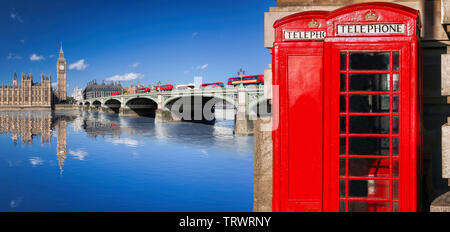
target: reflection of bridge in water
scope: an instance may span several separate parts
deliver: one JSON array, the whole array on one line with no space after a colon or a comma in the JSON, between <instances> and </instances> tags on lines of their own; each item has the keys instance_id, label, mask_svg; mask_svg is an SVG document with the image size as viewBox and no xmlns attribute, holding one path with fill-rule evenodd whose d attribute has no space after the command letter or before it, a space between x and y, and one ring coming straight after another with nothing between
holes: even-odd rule
<instances>
[{"instance_id":1,"label":"reflection of bridge in water","mask_svg":"<svg viewBox=\"0 0 450 232\"><path fill-rule=\"evenodd\" d=\"M223 125L224 121L219 121L213 126L209 125L186 123L161 124L155 123L153 118L145 117L120 117L117 115L73 110L71 111L6 111L0 112L0 134L10 134L14 145L20 144L21 146L32 145L39 136L41 144L52 144L52 137L56 136L56 155L61 175L68 155L76 156L68 143L67 132L69 125L75 133L85 132L89 138L93 138L102 137L104 141L115 145L120 144L128 146L139 146L149 141L160 140L160 141L177 143L192 147L203 147L205 139L211 142L207 144L213 145L227 149L236 148L244 150L248 148L248 141L254 139L251 137L243 137L233 141L233 133L232 125L228 124ZM197 140L191 140L194 136Z\"/></svg>"},{"instance_id":2,"label":"reflection of bridge in water","mask_svg":"<svg viewBox=\"0 0 450 232\"><path fill-rule=\"evenodd\" d=\"M125 144L129 143L131 146L135 146L142 142L149 140L155 141L156 140L172 142L184 144L187 146L203 146L205 139L210 140L212 146L216 146L224 148L235 148L242 149L248 145L248 139L254 139L251 137L241 137L233 141L233 125L228 121L219 121L213 126L209 125L185 123L180 123L164 124L154 123L155 119L147 117L122 117L112 114L106 114L95 112L85 112L81 111L79 117L74 120L73 125L75 131L85 131L89 137L95 138L99 136L106 141L116 144ZM137 141L138 137L141 141Z\"/></svg>"},{"instance_id":3,"label":"reflection of bridge in water","mask_svg":"<svg viewBox=\"0 0 450 232\"><path fill-rule=\"evenodd\" d=\"M137 94L119 95L88 99L78 103L84 110L94 112L115 113L124 116L146 116L155 117L156 122L169 122L180 121L203 122L210 123L215 121L214 110L220 105L224 105L235 109L235 124L234 129L236 134L253 134L253 122L259 115L266 115L271 113L271 106L264 96L264 86L242 87L230 88L192 89L154 92Z\"/></svg>"}]
</instances>

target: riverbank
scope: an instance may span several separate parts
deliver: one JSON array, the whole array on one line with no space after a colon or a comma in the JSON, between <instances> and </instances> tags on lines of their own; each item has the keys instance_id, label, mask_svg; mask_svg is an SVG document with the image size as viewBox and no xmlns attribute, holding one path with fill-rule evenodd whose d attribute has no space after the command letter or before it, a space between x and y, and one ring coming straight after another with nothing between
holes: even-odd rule
<instances>
[{"instance_id":1,"label":"riverbank","mask_svg":"<svg viewBox=\"0 0 450 232\"><path fill-rule=\"evenodd\" d=\"M49 106L30 106L16 105L0 106L0 111L7 111L26 110L75 110L79 109L79 106L70 104L55 104L57 105Z\"/></svg>"}]
</instances>

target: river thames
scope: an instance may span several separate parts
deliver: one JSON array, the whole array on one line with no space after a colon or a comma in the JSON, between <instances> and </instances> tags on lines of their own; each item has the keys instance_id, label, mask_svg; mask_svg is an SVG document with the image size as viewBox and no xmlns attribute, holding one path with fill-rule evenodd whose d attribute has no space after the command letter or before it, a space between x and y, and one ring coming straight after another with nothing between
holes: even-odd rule
<instances>
[{"instance_id":1,"label":"river thames","mask_svg":"<svg viewBox=\"0 0 450 232\"><path fill-rule=\"evenodd\" d=\"M175 123L155 123L153 118L143 117L122 117L113 114L91 113L79 111L2 111L0 115L0 202L0 211L36 211L41 212L64 211L231 211L253 211L253 137L233 135L233 120L219 119L212 125L185 122Z\"/></svg>"}]
</instances>

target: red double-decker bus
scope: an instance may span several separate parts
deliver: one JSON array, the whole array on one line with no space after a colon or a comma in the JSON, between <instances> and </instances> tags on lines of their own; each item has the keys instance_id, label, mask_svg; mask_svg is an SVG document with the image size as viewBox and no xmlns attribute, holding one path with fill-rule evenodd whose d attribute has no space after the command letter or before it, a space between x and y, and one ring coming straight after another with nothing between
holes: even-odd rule
<instances>
[{"instance_id":1,"label":"red double-decker bus","mask_svg":"<svg viewBox=\"0 0 450 232\"><path fill-rule=\"evenodd\" d=\"M111 94L112 96L117 95L119 95L119 92L115 92Z\"/></svg>"},{"instance_id":2,"label":"red double-decker bus","mask_svg":"<svg viewBox=\"0 0 450 232\"><path fill-rule=\"evenodd\" d=\"M169 84L165 84L167 85L157 85L155 86L155 90L157 91L161 90L162 91L169 91L173 89L173 85Z\"/></svg>"},{"instance_id":3,"label":"red double-decker bus","mask_svg":"<svg viewBox=\"0 0 450 232\"><path fill-rule=\"evenodd\" d=\"M228 79L228 85L236 86L241 84L241 81L244 86L253 85L259 85L264 84L264 75L252 75L250 76L236 77L232 77Z\"/></svg>"},{"instance_id":4,"label":"red double-decker bus","mask_svg":"<svg viewBox=\"0 0 450 232\"><path fill-rule=\"evenodd\" d=\"M224 86L223 82L217 82L213 83L205 83L200 86L200 88L217 88L224 87Z\"/></svg>"},{"instance_id":5,"label":"red double-decker bus","mask_svg":"<svg viewBox=\"0 0 450 232\"><path fill-rule=\"evenodd\" d=\"M138 88L136 91L136 93L142 93L151 92L150 88L146 87L142 88Z\"/></svg>"}]
</instances>

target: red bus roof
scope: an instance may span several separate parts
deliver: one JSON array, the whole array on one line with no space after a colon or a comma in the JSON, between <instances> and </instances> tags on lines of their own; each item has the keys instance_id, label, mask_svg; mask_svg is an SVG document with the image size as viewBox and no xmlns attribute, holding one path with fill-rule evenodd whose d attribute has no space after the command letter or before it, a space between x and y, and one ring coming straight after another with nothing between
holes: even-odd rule
<instances>
[{"instance_id":1,"label":"red bus roof","mask_svg":"<svg viewBox=\"0 0 450 232\"><path fill-rule=\"evenodd\" d=\"M264 77L264 75L260 74L256 75L252 75L244 76L243 75L242 78L249 77L257 76L260 77ZM241 77L231 77L228 79L240 79Z\"/></svg>"}]
</instances>

